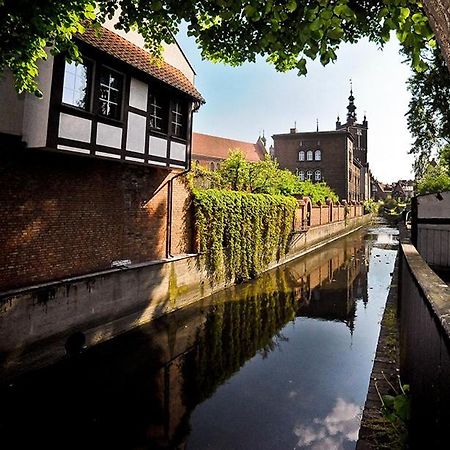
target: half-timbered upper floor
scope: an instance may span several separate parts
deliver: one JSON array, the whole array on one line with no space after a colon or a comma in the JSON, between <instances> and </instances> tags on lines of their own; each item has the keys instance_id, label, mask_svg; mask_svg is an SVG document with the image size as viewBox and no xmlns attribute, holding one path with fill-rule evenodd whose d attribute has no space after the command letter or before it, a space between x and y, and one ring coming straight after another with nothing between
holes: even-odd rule
<instances>
[{"instance_id":1,"label":"half-timbered upper floor","mask_svg":"<svg viewBox=\"0 0 450 450\"><path fill-rule=\"evenodd\" d=\"M204 100L193 84L193 77L187 76L186 72L153 57L145 49L105 27L98 32L88 29L84 34L76 36L77 44L83 57L83 62L79 64L66 62L64 55L49 58L40 64L39 84L44 94L43 100L30 95L18 96L13 92L12 81L8 76L0 82L0 132L3 138L18 136L28 148L49 150L168 168L188 168L190 161L192 125L192 115Z\"/></svg>"}]
</instances>

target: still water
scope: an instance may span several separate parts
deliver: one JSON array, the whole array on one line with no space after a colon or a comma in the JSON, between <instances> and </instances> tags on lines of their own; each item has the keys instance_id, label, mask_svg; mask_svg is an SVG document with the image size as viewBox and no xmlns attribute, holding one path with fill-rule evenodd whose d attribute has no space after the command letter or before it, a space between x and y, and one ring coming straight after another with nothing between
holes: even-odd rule
<instances>
[{"instance_id":1,"label":"still water","mask_svg":"<svg viewBox=\"0 0 450 450\"><path fill-rule=\"evenodd\" d=\"M220 292L197 304L87 351L81 356L28 375L1 389L0 428L0 448L117 449L351 449L355 447L382 315L387 296L397 250L397 230L378 226L351 235L278 269L268 272L252 283L246 283Z\"/></svg>"}]
</instances>

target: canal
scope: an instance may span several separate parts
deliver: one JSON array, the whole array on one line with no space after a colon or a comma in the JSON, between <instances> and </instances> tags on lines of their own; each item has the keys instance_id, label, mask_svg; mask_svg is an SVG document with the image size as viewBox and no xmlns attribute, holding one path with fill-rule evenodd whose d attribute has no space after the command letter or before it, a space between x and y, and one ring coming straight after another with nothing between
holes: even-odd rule
<instances>
[{"instance_id":1,"label":"canal","mask_svg":"<svg viewBox=\"0 0 450 450\"><path fill-rule=\"evenodd\" d=\"M179 311L45 369L28 374L1 388L0 445L2 449L42 448L113 449L353 449L356 443L383 311L389 289L397 248L397 231L381 225L354 233L306 256L265 274L253 282L242 284L220 292L191 307Z\"/></svg>"}]
</instances>

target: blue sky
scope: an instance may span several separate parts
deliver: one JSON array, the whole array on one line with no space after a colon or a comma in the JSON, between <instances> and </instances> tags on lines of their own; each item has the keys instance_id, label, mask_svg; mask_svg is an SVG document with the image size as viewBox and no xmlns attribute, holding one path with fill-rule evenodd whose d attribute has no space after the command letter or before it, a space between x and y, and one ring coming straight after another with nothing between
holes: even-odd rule
<instances>
[{"instance_id":1,"label":"blue sky","mask_svg":"<svg viewBox=\"0 0 450 450\"><path fill-rule=\"evenodd\" d=\"M349 92L349 79L352 78L358 121L362 121L365 110L369 124L369 162L373 173L381 181L388 182L411 177L412 158L408 154L411 138L406 128L405 114L408 108L409 96L405 83L410 73L408 66L402 62L398 44L393 38L381 52L374 44L362 41L354 45L343 45L339 51L337 63L322 67L318 61L309 63L307 77L299 77L295 70L288 73L277 73L273 67L262 60L237 67L231 67L202 60L194 40L180 34L177 39L197 73L196 85L207 101L194 118L194 131L248 141L255 142L263 129L270 144L272 134L288 132L296 121L298 131L315 131L317 117L320 130L334 129L337 113L345 121Z\"/></svg>"}]
</instances>

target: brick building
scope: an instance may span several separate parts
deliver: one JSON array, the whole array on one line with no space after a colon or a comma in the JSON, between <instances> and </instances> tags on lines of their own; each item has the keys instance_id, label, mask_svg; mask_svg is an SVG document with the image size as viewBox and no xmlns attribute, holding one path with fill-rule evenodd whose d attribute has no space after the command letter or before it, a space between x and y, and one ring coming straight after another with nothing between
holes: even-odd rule
<instances>
[{"instance_id":1,"label":"brick building","mask_svg":"<svg viewBox=\"0 0 450 450\"><path fill-rule=\"evenodd\" d=\"M245 156L247 161L252 162L263 160L268 153L266 149L266 141L264 137L259 137L256 143L252 143L216 136L193 132L192 141L192 160L212 170L216 169L219 163L227 158L231 150L241 150Z\"/></svg>"},{"instance_id":2,"label":"brick building","mask_svg":"<svg viewBox=\"0 0 450 450\"><path fill-rule=\"evenodd\" d=\"M62 55L50 56L40 64L39 84L44 96L42 100L28 94L16 95L9 73L0 82L0 202L3 211L0 223L0 292L105 270L118 265L127 266L166 258L191 251L190 212L190 197L178 175L190 167L192 116L204 101L194 85L194 72L180 48L174 44L165 48L165 60L155 65L145 48L143 38L136 33L115 31L112 22L105 24L99 35L91 29L75 38L85 61L78 65L66 63Z\"/></svg>"},{"instance_id":3,"label":"brick building","mask_svg":"<svg viewBox=\"0 0 450 450\"><path fill-rule=\"evenodd\" d=\"M298 132L295 127L285 134L277 134L273 136L274 144L273 154L278 161L281 168L286 168L297 174L301 180L310 180L314 182L324 181L335 191L339 198L351 201L360 201L370 198L370 175L367 157L367 139L368 123L365 116L361 124L357 123L353 92L351 88L346 123L342 124L338 117L335 130L308 132Z\"/></svg>"}]
</instances>

